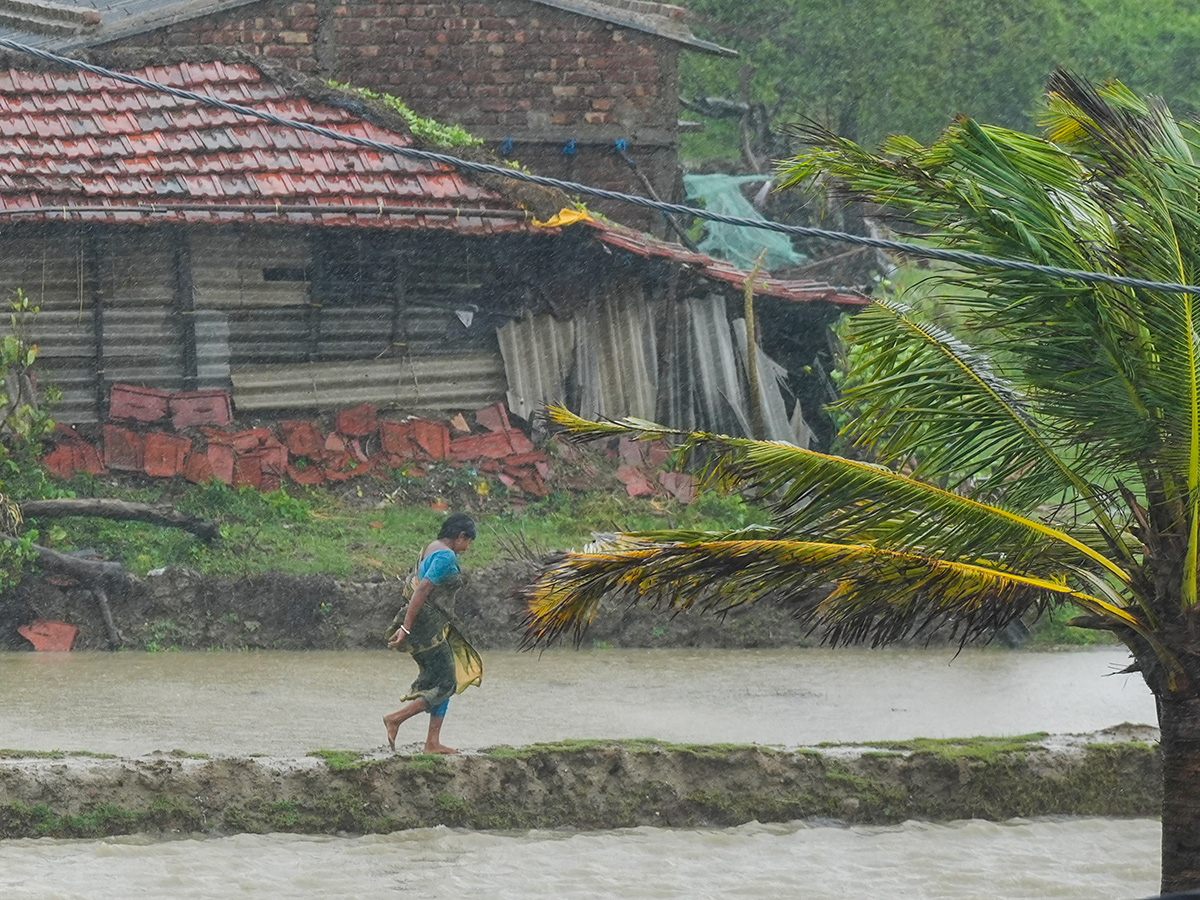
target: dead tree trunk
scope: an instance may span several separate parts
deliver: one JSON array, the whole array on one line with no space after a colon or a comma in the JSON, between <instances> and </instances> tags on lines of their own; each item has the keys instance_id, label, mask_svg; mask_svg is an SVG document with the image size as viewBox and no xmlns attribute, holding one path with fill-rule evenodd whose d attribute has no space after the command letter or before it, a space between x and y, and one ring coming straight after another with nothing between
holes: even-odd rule
<instances>
[{"instance_id":1,"label":"dead tree trunk","mask_svg":"<svg viewBox=\"0 0 1200 900\"><path fill-rule=\"evenodd\" d=\"M120 521L141 521L157 525L183 529L208 542L219 537L219 527L215 522L199 519L181 512L168 505L141 504L111 499L88 499L29 500L19 505L24 519L82 516L100 517ZM137 587L142 582L118 562L90 559L63 553L34 543L31 547L38 567L47 572L68 577L79 582L91 592L97 603L110 647L117 650L123 645L109 602L110 593L119 595ZM0 540L12 545L20 544L18 538L0 534Z\"/></svg>"},{"instance_id":2,"label":"dead tree trunk","mask_svg":"<svg viewBox=\"0 0 1200 900\"><path fill-rule=\"evenodd\" d=\"M118 521L141 521L157 525L180 528L193 534L207 542L219 538L219 527L215 522L199 519L181 512L168 505L136 503L112 499L87 498L83 499L60 499L25 501L19 505L24 519L81 516L100 517Z\"/></svg>"}]
</instances>

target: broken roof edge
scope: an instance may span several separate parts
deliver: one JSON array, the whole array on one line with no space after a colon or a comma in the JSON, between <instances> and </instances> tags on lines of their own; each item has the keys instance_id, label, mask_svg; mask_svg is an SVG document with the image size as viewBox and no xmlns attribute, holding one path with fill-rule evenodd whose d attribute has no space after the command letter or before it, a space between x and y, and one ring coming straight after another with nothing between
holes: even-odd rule
<instances>
[{"instance_id":1,"label":"broken roof edge","mask_svg":"<svg viewBox=\"0 0 1200 900\"><path fill-rule=\"evenodd\" d=\"M742 291L752 275L728 262L610 221L598 216L580 222L598 233L597 238L604 244L648 259L659 258L693 270L706 280L720 282L730 290ZM844 311L856 311L873 303L865 288L833 286L822 282L778 279L765 274L754 277L754 294L795 303L828 303Z\"/></svg>"},{"instance_id":2,"label":"broken roof edge","mask_svg":"<svg viewBox=\"0 0 1200 900\"><path fill-rule=\"evenodd\" d=\"M698 38L682 20L660 12L638 11L637 7L655 7L667 9L682 9L669 4L655 3L636 0L636 8L632 3L620 4L595 0L529 0L534 3L606 22L674 42L692 49L724 57L737 57L738 51Z\"/></svg>"}]
</instances>

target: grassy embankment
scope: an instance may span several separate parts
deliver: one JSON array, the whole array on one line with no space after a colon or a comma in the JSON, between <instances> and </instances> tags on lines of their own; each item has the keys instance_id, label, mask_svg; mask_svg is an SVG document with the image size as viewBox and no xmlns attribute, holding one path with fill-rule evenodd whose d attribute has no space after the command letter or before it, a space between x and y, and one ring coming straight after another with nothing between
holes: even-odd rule
<instances>
[{"instance_id":1,"label":"grassy embankment","mask_svg":"<svg viewBox=\"0 0 1200 900\"><path fill-rule=\"evenodd\" d=\"M138 523L79 518L45 522L37 540L59 550L95 549L141 575L164 566L181 565L204 574L238 576L277 572L300 575L327 574L342 578L403 574L419 548L434 536L445 514L424 504L388 501L396 484L377 480L351 488L343 497L325 490L293 486L265 494L249 489L232 489L217 483L199 486L132 485L78 477L57 488L81 496L104 496L144 502L172 501L181 511L220 522L222 540L206 546L185 532ZM559 549L583 546L595 531L682 527L718 530L765 519L761 513L736 498L706 491L691 506L669 501L635 499L611 494L573 494L559 492L540 502L517 507L491 497L485 511L476 513L480 534L470 553L472 568L501 560L516 547Z\"/></svg>"}]
</instances>

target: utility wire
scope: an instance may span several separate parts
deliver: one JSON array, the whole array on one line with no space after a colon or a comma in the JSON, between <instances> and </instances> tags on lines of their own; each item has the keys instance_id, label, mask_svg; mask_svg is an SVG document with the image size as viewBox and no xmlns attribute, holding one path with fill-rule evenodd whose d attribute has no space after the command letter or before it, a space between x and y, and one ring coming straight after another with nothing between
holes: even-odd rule
<instances>
[{"instance_id":1,"label":"utility wire","mask_svg":"<svg viewBox=\"0 0 1200 900\"><path fill-rule=\"evenodd\" d=\"M1007 259L966 251L927 247L911 243L757 219L729 216L687 206L532 174L510 168L467 160L443 153L381 142L278 116L271 113L244 106L59 55L5 38L0 38L0 47L32 55L48 62L275 124L378 151L444 165L458 170L506 178L559 189L571 193L619 202L669 214L683 215L734 226L754 228L790 235L816 238L892 251L916 257L1041 274L1054 278L1200 296L1200 286L1150 280Z\"/></svg>"}]
</instances>

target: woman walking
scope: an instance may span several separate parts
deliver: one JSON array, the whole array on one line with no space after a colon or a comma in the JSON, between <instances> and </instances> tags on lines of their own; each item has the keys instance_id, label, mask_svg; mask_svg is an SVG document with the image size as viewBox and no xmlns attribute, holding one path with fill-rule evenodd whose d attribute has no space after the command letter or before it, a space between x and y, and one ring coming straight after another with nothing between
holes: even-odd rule
<instances>
[{"instance_id":1,"label":"woman walking","mask_svg":"<svg viewBox=\"0 0 1200 900\"><path fill-rule=\"evenodd\" d=\"M441 744L440 734L450 698L469 686L481 684L483 661L457 627L454 617L454 601L463 581L457 557L467 551L476 536L475 524L467 514L455 513L446 518L436 540L425 547L417 564L406 580L405 591L409 603L397 614L388 637L388 647L407 650L419 665L419 673L410 690L402 699L408 702L398 710L384 717L389 747L394 751L396 735L401 724L418 713L428 711L430 717L424 753L452 754L458 751Z\"/></svg>"}]
</instances>

